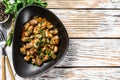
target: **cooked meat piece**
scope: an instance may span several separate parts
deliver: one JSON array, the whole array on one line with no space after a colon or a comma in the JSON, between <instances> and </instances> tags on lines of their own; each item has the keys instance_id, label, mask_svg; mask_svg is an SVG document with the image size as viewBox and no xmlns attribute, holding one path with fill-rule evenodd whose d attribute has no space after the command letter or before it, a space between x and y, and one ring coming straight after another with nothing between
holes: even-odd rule
<instances>
[{"instance_id":1,"label":"cooked meat piece","mask_svg":"<svg viewBox=\"0 0 120 80\"><path fill-rule=\"evenodd\" d=\"M23 29L22 32L21 36L22 46L20 47L20 51L24 56L24 60L33 64L35 64L39 66L46 61L54 59L58 58L57 57L58 47L60 39L58 33L58 29L53 26L53 24L52 24L44 18L38 17L35 16L35 17L25 24Z\"/></svg>"}]
</instances>

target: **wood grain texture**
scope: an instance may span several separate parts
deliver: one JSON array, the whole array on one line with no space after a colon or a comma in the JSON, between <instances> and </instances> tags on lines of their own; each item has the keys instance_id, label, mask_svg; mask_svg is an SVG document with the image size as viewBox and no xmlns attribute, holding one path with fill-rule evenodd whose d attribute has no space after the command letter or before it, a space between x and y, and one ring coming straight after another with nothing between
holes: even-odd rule
<instances>
[{"instance_id":1,"label":"wood grain texture","mask_svg":"<svg viewBox=\"0 0 120 80\"><path fill-rule=\"evenodd\" d=\"M1 69L2 73L2 78L0 79L5 80L6 80L6 75L5 62L5 57L6 56L2 55L2 61L1 59L2 63L2 71Z\"/></svg>"},{"instance_id":2,"label":"wood grain texture","mask_svg":"<svg viewBox=\"0 0 120 80\"><path fill-rule=\"evenodd\" d=\"M103 9L99 10L81 10L77 9L79 10L71 9L49 9L58 16L65 26L68 32L70 38L71 37L97 37L101 38L102 37L120 37L120 17L119 13L120 15L120 10L101 10Z\"/></svg>"},{"instance_id":3,"label":"wood grain texture","mask_svg":"<svg viewBox=\"0 0 120 80\"><path fill-rule=\"evenodd\" d=\"M57 65L54 68L47 72L42 74L35 78L31 78L25 79L20 77L16 74L15 76L16 80L120 80L120 46L119 48L120 43L120 39L114 39L116 38L120 38L120 0L45 0L48 4L48 9L54 13L58 16L65 26L68 32L68 34L70 38L70 43L68 51L64 59ZM7 47L7 51L9 59L10 59L10 63L12 63L12 47ZM7 79L8 80L10 79L10 75L8 73L8 69L6 69ZM90 38L88 39L80 39L82 38ZM100 38L108 38L106 39L98 39ZM0 72L1 70L1 63L0 65ZM12 64L12 68L14 69L13 66ZM0 75L1 79L2 75Z\"/></svg>"},{"instance_id":4,"label":"wood grain texture","mask_svg":"<svg viewBox=\"0 0 120 80\"><path fill-rule=\"evenodd\" d=\"M8 56L5 56L5 59L7 66L8 69L11 77L11 80L15 80L15 79L12 68L11 69L11 64L10 64Z\"/></svg>"},{"instance_id":5,"label":"wood grain texture","mask_svg":"<svg viewBox=\"0 0 120 80\"><path fill-rule=\"evenodd\" d=\"M66 56L65 57L57 67L67 67L78 66L76 67L83 66L120 66L120 47L118 46L120 43L120 39L70 39L70 43L69 45L70 45Z\"/></svg>"},{"instance_id":6,"label":"wood grain texture","mask_svg":"<svg viewBox=\"0 0 120 80\"><path fill-rule=\"evenodd\" d=\"M113 69L109 68L55 68L35 78L27 79L20 78L19 76L16 76L17 80L119 80L120 78L120 69L116 68L111 68Z\"/></svg>"},{"instance_id":7,"label":"wood grain texture","mask_svg":"<svg viewBox=\"0 0 120 80\"><path fill-rule=\"evenodd\" d=\"M119 6L120 1L118 0L43 0L45 1L49 4L48 7L49 8L120 8L120 4Z\"/></svg>"}]
</instances>

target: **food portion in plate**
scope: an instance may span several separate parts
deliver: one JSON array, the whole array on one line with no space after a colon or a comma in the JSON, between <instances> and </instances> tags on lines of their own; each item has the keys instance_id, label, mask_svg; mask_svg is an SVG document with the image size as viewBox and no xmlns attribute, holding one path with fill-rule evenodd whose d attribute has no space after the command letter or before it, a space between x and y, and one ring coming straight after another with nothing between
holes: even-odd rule
<instances>
[{"instance_id":1,"label":"food portion in plate","mask_svg":"<svg viewBox=\"0 0 120 80\"><path fill-rule=\"evenodd\" d=\"M25 24L23 28L21 37L22 45L20 48L20 52L24 55L24 60L31 63L39 66L45 62L51 60L56 59L57 57L58 48L60 39L58 34L58 30L53 24L46 20L46 18L43 18L36 16L34 17L29 21Z\"/></svg>"}]
</instances>

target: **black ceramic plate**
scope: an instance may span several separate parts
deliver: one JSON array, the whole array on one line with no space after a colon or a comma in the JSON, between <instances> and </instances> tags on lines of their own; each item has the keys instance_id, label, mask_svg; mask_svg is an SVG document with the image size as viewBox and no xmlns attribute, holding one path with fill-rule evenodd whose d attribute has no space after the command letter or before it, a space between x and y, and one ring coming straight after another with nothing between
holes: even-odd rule
<instances>
[{"instance_id":1,"label":"black ceramic plate","mask_svg":"<svg viewBox=\"0 0 120 80\"><path fill-rule=\"evenodd\" d=\"M68 48L69 41L68 36L68 35L64 26L60 20L59 20L57 16L56 16L50 11L46 9L42 8L38 6L32 5L34 6L27 6L22 9L19 13L16 20L15 25L15 29L13 41L13 63L16 73L20 76L25 78L29 77L33 77L46 71L50 69L54 66L55 66L55 64L61 61L61 60L65 55L66 51ZM23 30L23 25L32 18L35 16L39 16L45 18L58 28L59 32L60 39L59 50L57 54L57 56L58 56L56 60L54 60L44 63L42 66L38 67L35 66L25 61L24 60L23 56L20 52L19 49L22 44L20 38L21 38L22 28Z\"/></svg>"}]
</instances>

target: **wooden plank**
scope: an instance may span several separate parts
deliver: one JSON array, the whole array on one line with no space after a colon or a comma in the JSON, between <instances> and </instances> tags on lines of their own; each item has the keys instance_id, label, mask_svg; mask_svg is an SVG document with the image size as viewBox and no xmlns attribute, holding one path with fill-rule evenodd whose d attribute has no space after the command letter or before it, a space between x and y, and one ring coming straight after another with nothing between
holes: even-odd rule
<instances>
[{"instance_id":1,"label":"wooden plank","mask_svg":"<svg viewBox=\"0 0 120 80\"><path fill-rule=\"evenodd\" d=\"M83 66L120 66L120 39L70 39L69 48L67 53L65 57L56 67L67 67L78 66L76 67ZM7 47L7 51L9 59L11 63L11 64L13 64L12 61L12 52L11 47ZM1 68L1 63L0 66ZM12 65L10 65L12 66L14 65Z\"/></svg>"},{"instance_id":2,"label":"wooden plank","mask_svg":"<svg viewBox=\"0 0 120 80\"><path fill-rule=\"evenodd\" d=\"M48 4L48 8L120 8L120 4L119 6L120 1L118 0L43 0L46 1Z\"/></svg>"},{"instance_id":3,"label":"wooden plank","mask_svg":"<svg viewBox=\"0 0 120 80\"><path fill-rule=\"evenodd\" d=\"M68 45L70 45L67 53L65 57L57 66L58 67L68 67L77 66L75 67L84 66L120 66L120 39L70 39L70 44Z\"/></svg>"},{"instance_id":4,"label":"wooden plank","mask_svg":"<svg viewBox=\"0 0 120 80\"><path fill-rule=\"evenodd\" d=\"M50 71L43 74L42 75L35 78L27 79L20 78L20 77L16 75L17 80L119 80L120 78L120 68L55 68L51 70Z\"/></svg>"},{"instance_id":5,"label":"wooden plank","mask_svg":"<svg viewBox=\"0 0 120 80\"><path fill-rule=\"evenodd\" d=\"M69 48L67 53L65 57L56 67L66 67L79 66L77 67L82 66L120 66L120 39L70 39ZM7 51L9 59L11 63L11 64L13 64L12 61L12 52L11 47L7 47ZM1 68L1 63L0 66ZM14 65L12 65L10 65L12 66Z\"/></svg>"},{"instance_id":6,"label":"wooden plank","mask_svg":"<svg viewBox=\"0 0 120 80\"><path fill-rule=\"evenodd\" d=\"M79 10L71 9L49 9L58 16L65 26L69 34L69 37L120 37L120 10L81 10L77 9Z\"/></svg>"},{"instance_id":7,"label":"wooden plank","mask_svg":"<svg viewBox=\"0 0 120 80\"><path fill-rule=\"evenodd\" d=\"M68 52L65 57L56 67L61 67L61 68L57 68L56 68L49 72L44 74L36 79L36 80L41 79L50 80L48 79L55 80L60 80L60 79L64 80L68 79L69 80L70 78L74 80L75 79L77 78L78 80L81 79L89 79L93 78L92 80L96 77L96 78L107 79L111 79L115 80L119 79L120 72L120 68L91 68L80 68L79 67L84 66L82 67L93 66L120 66L120 47L118 46L120 43L120 39L70 39L70 45L68 51ZM7 51L10 61L12 65L12 52L11 47L7 47ZM7 79L11 78L10 77L8 70L7 71ZM16 79L19 80L27 80L25 79L19 79L18 75L16 75ZM81 74L82 75L83 73L83 77L79 77L77 76ZM74 66L78 67L78 68L68 68L70 67L74 67ZM26 79L29 80L35 80L33 79ZM1 70L1 64L0 66L0 72ZM76 71L78 71L77 73L73 73ZM72 74L71 76L68 74ZM12 67L14 70L13 66L13 64ZM65 67L67 68L62 68L63 67ZM57 73L58 71L58 75ZM78 73L80 74L77 74Z\"/></svg>"}]
</instances>

